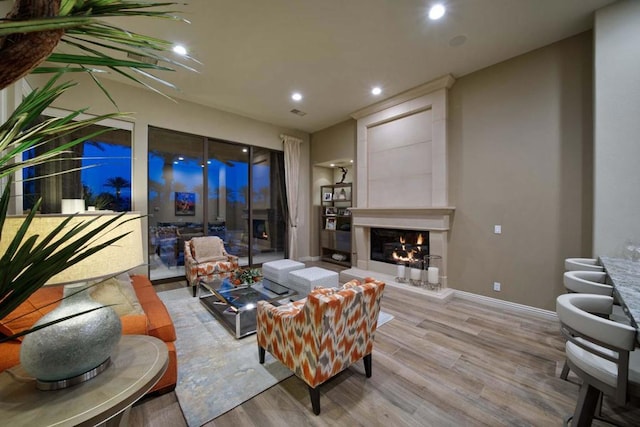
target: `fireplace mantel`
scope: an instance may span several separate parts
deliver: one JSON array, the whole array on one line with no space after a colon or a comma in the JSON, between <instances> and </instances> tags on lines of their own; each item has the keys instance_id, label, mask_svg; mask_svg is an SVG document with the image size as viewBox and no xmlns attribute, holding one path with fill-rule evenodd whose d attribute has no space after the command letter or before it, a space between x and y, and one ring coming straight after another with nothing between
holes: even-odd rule
<instances>
[{"instance_id":1,"label":"fireplace mantel","mask_svg":"<svg viewBox=\"0 0 640 427\"><path fill-rule=\"evenodd\" d=\"M446 231L450 230L451 218L455 211L455 207L446 206L448 207L427 207L405 208L350 208L354 227L375 227L407 229L420 229L438 231Z\"/></svg>"}]
</instances>

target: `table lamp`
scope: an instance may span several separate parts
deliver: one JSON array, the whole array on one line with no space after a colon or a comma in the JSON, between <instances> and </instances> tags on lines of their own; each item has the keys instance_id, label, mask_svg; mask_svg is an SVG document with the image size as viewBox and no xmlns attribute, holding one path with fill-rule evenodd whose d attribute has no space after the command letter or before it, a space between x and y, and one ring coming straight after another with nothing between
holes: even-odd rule
<instances>
[{"instance_id":1,"label":"table lamp","mask_svg":"<svg viewBox=\"0 0 640 427\"><path fill-rule=\"evenodd\" d=\"M121 334L121 323L119 317L111 307L105 307L91 299L87 288L97 280L112 277L144 264L140 214L134 213L123 214L115 224L100 232L95 232L96 227L114 218L115 213L101 215L91 214L75 215L67 227L95 219L86 232L96 234L87 245L93 247L121 235L128 233L125 237L82 260L56 275L46 282L45 286L64 285L64 298L58 307L41 318L33 327L89 310L93 311L53 324L24 336L20 352L21 365L27 373L37 379L37 387L42 390L53 390L67 387L93 378L109 366L111 353L119 341ZM33 218L26 237L37 235L46 236L70 216L68 215L41 215ZM3 229L0 253L4 253L16 232L24 221L25 217L6 217Z\"/></svg>"}]
</instances>

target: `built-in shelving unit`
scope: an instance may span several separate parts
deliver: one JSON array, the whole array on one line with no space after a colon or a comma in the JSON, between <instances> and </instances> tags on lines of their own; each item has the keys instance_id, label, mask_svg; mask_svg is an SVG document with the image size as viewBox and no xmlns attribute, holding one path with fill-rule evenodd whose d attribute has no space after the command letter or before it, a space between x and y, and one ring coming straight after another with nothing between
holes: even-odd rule
<instances>
[{"instance_id":1,"label":"built-in shelving unit","mask_svg":"<svg viewBox=\"0 0 640 427\"><path fill-rule=\"evenodd\" d=\"M351 213L349 209L352 205L352 183L343 183L341 184L325 185L321 187L320 198L321 196L321 211L319 217L321 218L320 231L320 252L322 260L338 264L349 267L351 266Z\"/></svg>"}]
</instances>

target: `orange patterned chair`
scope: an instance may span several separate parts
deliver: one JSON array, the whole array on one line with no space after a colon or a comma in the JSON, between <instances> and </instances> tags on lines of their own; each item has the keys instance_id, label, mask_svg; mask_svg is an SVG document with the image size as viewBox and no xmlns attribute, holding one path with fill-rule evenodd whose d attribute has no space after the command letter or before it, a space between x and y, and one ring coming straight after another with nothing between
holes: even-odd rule
<instances>
[{"instance_id":1,"label":"orange patterned chair","mask_svg":"<svg viewBox=\"0 0 640 427\"><path fill-rule=\"evenodd\" d=\"M320 402L319 385L323 383L358 360L363 359L367 378L371 376L371 358L381 299L385 284L368 277L363 285L355 279L337 289L327 288L316 288L304 299L277 307L263 301L258 302L257 313L257 337L260 363L264 363L266 350L308 384L313 411L317 416L320 412Z\"/></svg>"},{"instance_id":2,"label":"orange patterned chair","mask_svg":"<svg viewBox=\"0 0 640 427\"><path fill-rule=\"evenodd\" d=\"M184 256L185 260L185 275L189 284L193 290L193 296L195 297L199 280L203 279L210 281L216 278L221 278L228 277L239 268L238 261L238 257L228 254L221 239L216 236L206 236L204 237L195 237L190 240L185 242Z\"/></svg>"}]
</instances>

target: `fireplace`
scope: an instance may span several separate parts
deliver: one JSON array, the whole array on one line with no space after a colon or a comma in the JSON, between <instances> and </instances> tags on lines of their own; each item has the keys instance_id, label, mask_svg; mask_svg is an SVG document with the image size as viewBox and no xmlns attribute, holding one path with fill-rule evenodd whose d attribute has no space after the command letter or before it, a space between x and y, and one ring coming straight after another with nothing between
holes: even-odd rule
<instances>
[{"instance_id":1,"label":"fireplace","mask_svg":"<svg viewBox=\"0 0 640 427\"><path fill-rule=\"evenodd\" d=\"M357 111L351 115L357 120L357 158L354 206L351 210L354 250L351 271L342 272L341 276L359 278L379 274L388 276L385 280L394 284L393 278L397 276L397 262L377 259L379 254L386 258L384 244L375 243L377 229L388 229L400 231L414 230L419 232L415 241L406 241L413 249L419 246L422 252L440 259L439 272L442 287L437 296L453 295L447 288L448 280L448 238L455 208L448 203L449 188L448 183L447 104L448 90L456 80L452 76L447 75ZM388 241L392 253L398 245ZM424 244L418 245L417 240L421 232ZM425 255L411 254L416 257Z\"/></svg>"},{"instance_id":2,"label":"fireplace","mask_svg":"<svg viewBox=\"0 0 640 427\"><path fill-rule=\"evenodd\" d=\"M370 260L392 264L396 264L400 262L411 262L415 260L421 260L427 255L429 255L429 232L422 230L412 230L381 228L373 227L370 232Z\"/></svg>"}]
</instances>

